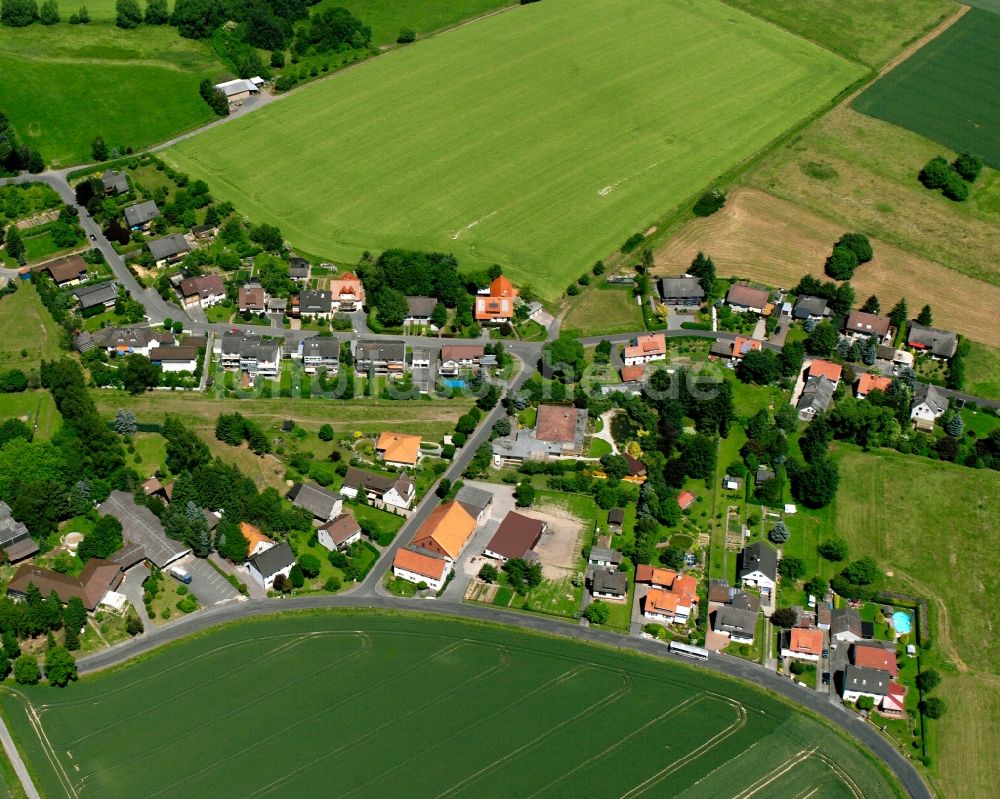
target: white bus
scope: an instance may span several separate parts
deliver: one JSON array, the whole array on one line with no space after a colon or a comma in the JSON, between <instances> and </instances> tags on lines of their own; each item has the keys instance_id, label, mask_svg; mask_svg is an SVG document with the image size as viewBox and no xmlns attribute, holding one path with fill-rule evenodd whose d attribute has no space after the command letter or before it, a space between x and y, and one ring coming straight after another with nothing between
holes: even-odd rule
<instances>
[{"instance_id":1,"label":"white bus","mask_svg":"<svg viewBox=\"0 0 1000 799\"><path fill-rule=\"evenodd\" d=\"M669 645L669 651L682 656L703 661L708 661L709 651L708 649L671 641Z\"/></svg>"}]
</instances>

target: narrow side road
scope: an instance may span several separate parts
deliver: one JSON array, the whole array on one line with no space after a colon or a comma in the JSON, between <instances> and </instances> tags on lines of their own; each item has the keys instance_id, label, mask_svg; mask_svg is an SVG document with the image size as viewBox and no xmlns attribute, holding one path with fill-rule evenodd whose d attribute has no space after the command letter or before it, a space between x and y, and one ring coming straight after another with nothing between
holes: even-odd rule
<instances>
[{"instance_id":1,"label":"narrow side road","mask_svg":"<svg viewBox=\"0 0 1000 799\"><path fill-rule=\"evenodd\" d=\"M4 721L0 717L0 742L18 777L25 792L29 799L42 799L21 757Z\"/></svg>"}]
</instances>

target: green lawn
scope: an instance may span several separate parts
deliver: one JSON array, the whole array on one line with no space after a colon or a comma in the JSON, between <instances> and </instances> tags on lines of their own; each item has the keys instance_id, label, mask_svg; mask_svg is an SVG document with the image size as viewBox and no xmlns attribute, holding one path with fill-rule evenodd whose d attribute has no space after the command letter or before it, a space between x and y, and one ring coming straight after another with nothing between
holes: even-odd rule
<instances>
[{"instance_id":1,"label":"green lawn","mask_svg":"<svg viewBox=\"0 0 1000 799\"><path fill-rule=\"evenodd\" d=\"M749 11L857 61L876 66L883 64L956 8L950 0L855 0L792 0L724 0L729 4Z\"/></svg>"},{"instance_id":2,"label":"green lawn","mask_svg":"<svg viewBox=\"0 0 1000 799\"><path fill-rule=\"evenodd\" d=\"M166 456L166 440L158 433L137 432L133 437L133 445L134 451L128 453L128 464L134 468L140 475L153 475L159 468L165 464Z\"/></svg>"},{"instance_id":3,"label":"green lawn","mask_svg":"<svg viewBox=\"0 0 1000 799\"><path fill-rule=\"evenodd\" d=\"M60 357L59 338L61 332L41 302L34 286L28 281L19 281L18 290L13 294L0 298L0 317L3 321L3 334L0 338L0 368L19 368L25 371L37 371L41 359L54 359Z\"/></svg>"},{"instance_id":4,"label":"green lawn","mask_svg":"<svg viewBox=\"0 0 1000 799\"><path fill-rule=\"evenodd\" d=\"M399 613L327 612L291 614L224 627L166 648L127 667L84 680L62 691L30 686L0 695L5 717L45 796L76 795L82 789L108 799L183 795L195 799L218 796L220 784L232 796L329 793L331 774L341 795L431 797L446 795L482 797L620 795L653 788L655 795L677 795L697 784L700 796L734 795L734 788L769 780L767 796L788 799L808 793L825 797L863 796L873 799L903 795L884 771L847 737L751 685L723 679L706 670L505 627ZM350 719L350 734L331 738L316 731ZM825 758L807 757L789 770L789 760L804 751L822 753ZM247 682L254 684L257 702L247 703ZM608 746L627 752L628 757L608 757ZM104 732L113 725L117 734L113 747ZM850 791L840 775L850 774Z\"/></svg>"},{"instance_id":5,"label":"green lawn","mask_svg":"<svg viewBox=\"0 0 1000 799\"><path fill-rule=\"evenodd\" d=\"M354 263L364 250L398 246L453 252L466 268L502 263L514 282L531 282L544 299L554 299L584 268L765 145L861 76L861 68L721 4L631 0L550 0L516 9L387 55L293 93L288 99L165 151L166 160L209 182L214 193L258 221L279 223L285 236L302 250ZM442 187L429 202L425 196L428 183Z\"/></svg>"},{"instance_id":6,"label":"green lawn","mask_svg":"<svg viewBox=\"0 0 1000 799\"><path fill-rule=\"evenodd\" d=\"M580 336L608 335L638 331L645 329L641 305L637 303L630 286L607 286L602 276L592 278L595 282L602 281L571 300L570 312L564 318L562 327L563 331L573 331Z\"/></svg>"},{"instance_id":7,"label":"green lawn","mask_svg":"<svg viewBox=\"0 0 1000 799\"><path fill-rule=\"evenodd\" d=\"M970 341L970 351L964 360L966 373L964 390L968 393L977 396L992 399L1000 399L1000 350L979 343L974 341Z\"/></svg>"},{"instance_id":8,"label":"green lawn","mask_svg":"<svg viewBox=\"0 0 1000 799\"><path fill-rule=\"evenodd\" d=\"M15 417L21 418L30 427L37 424L36 437L47 440L53 433L61 418L48 391L38 390L20 393L0 394L0 421Z\"/></svg>"},{"instance_id":9,"label":"green lawn","mask_svg":"<svg viewBox=\"0 0 1000 799\"><path fill-rule=\"evenodd\" d=\"M595 436L591 438L587 448L586 456L592 458L599 458L612 452L611 444L604 439Z\"/></svg>"},{"instance_id":10,"label":"green lawn","mask_svg":"<svg viewBox=\"0 0 1000 799\"><path fill-rule=\"evenodd\" d=\"M957 151L972 151L994 168L1000 168L1000 72L996 68L996 43L1000 37L1000 14L974 8L954 25L865 91L853 103L854 109L918 133Z\"/></svg>"},{"instance_id":11,"label":"green lawn","mask_svg":"<svg viewBox=\"0 0 1000 799\"><path fill-rule=\"evenodd\" d=\"M206 43L181 38L173 27L142 26L135 31L123 31L111 25L72 26L64 24L49 27L34 25L22 29L6 28L0 42L0 105L14 124L24 142L39 149L48 164L58 167L91 160L90 143L96 134L102 135L110 146L144 147L215 118L198 93L198 82L204 77L219 79L228 72Z\"/></svg>"}]
</instances>

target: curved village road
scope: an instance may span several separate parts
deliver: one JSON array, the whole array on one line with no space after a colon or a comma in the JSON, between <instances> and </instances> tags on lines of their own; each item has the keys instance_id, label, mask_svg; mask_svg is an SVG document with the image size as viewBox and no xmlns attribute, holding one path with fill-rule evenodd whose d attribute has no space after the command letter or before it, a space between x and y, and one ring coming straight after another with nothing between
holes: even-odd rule
<instances>
[{"instance_id":1,"label":"curved village road","mask_svg":"<svg viewBox=\"0 0 1000 799\"><path fill-rule=\"evenodd\" d=\"M910 762L872 727L845 709L830 703L826 697L799 687L789 680L746 661L723 655L713 655L706 663L689 661L669 653L663 644L650 640L622 636L609 632L558 621L547 617L528 615L487 606L442 602L438 600L409 600L379 596L362 597L355 594L343 596L312 596L282 600L255 600L218 606L177 621L153 635L142 636L99 653L79 659L80 674L90 674L119 665L131 658L223 623L294 610L338 608L404 610L426 612L519 627L535 631L633 651L699 667L727 676L747 681L802 706L839 727L886 763L913 799L932 799L932 794Z\"/></svg>"}]
</instances>

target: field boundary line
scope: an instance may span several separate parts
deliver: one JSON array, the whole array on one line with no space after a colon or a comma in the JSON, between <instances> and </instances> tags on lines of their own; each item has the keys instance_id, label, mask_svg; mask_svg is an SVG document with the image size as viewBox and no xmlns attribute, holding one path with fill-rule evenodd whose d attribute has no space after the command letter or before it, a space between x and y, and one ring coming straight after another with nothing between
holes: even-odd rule
<instances>
[{"instance_id":1,"label":"field boundary line","mask_svg":"<svg viewBox=\"0 0 1000 799\"><path fill-rule=\"evenodd\" d=\"M630 693L632 689L632 681L630 675L626 672L620 672L624 685L609 696L603 699L600 706L592 705L586 708L525 743L516 749L486 765L479 770L435 796L434 799L443 799L454 794L468 785L477 781L485 774L497 766L511 761L535 744L568 725L589 714L601 709L606 705L614 703L624 696Z\"/></svg>"},{"instance_id":2,"label":"field boundary line","mask_svg":"<svg viewBox=\"0 0 1000 799\"><path fill-rule=\"evenodd\" d=\"M33 704L25 696L25 700L29 705L24 709L28 720L40 742L44 753L52 765L58 779L69 795L73 797L79 796L75 786L63 766L46 734Z\"/></svg>"},{"instance_id":3,"label":"field boundary line","mask_svg":"<svg viewBox=\"0 0 1000 799\"><path fill-rule=\"evenodd\" d=\"M857 799L863 799L864 793L851 776L837 764L834 760L823 753L818 751L814 751L814 756L822 762L823 762L842 780Z\"/></svg>"},{"instance_id":4,"label":"field boundary line","mask_svg":"<svg viewBox=\"0 0 1000 799\"><path fill-rule=\"evenodd\" d=\"M251 744L242 748L239 754L243 754L256 750L278 738L287 735L300 726L312 721L317 717L328 712L328 708L324 707L309 715L301 717L293 723L262 738L258 738ZM188 782L195 777L213 769L226 758L220 758L212 763L206 765L175 780L171 783L163 785L155 792L147 795L145 799L152 799L170 792L178 786ZM409 670L411 671L451 652L467 643L467 639L456 639L449 645L430 654L415 664L410 665ZM357 692L351 695L352 700L365 696L380 688L385 684L397 678L397 673L386 677L362 691Z\"/></svg>"},{"instance_id":5,"label":"field boundary line","mask_svg":"<svg viewBox=\"0 0 1000 799\"><path fill-rule=\"evenodd\" d=\"M776 780L813 755L815 748L808 750L801 750L776 766L769 772L733 797L733 799L748 799L753 796Z\"/></svg>"},{"instance_id":6,"label":"field boundary line","mask_svg":"<svg viewBox=\"0 0 1000 799\"><path fill-rule=\"evenodd\" d=\"M679 712L685 711L702 700L704 696L695 696L684 700L659 716L654 718L605 749L582 762L556 779L543 786L524 799L533 799L563 781L569 776L582 769L589 767L594 761L607 755L621 748L631 739Z\"/></svg>"},{"instance_id":7,"label":"field boundary line","mask_svg":"<svg viewBox=\"0 0 1000 799\"><path fill-rule=\"evenodd\" d=\"M529 691L514 701L486 716L471 722L447 737L436 742L431 746L379 773L378 778L390 773L422 757L428 752L440 747L449 741L461 735L468 730L474 727L480 726L499 715L508 713L511 709L519 706L529 699L547 689L564 683L572 679L587 667L581 665L576 666ZM341 795L339 799L344 799L365 788L375 778L373 776L347 793Z\"/></svg>"},{"instance_id":8,"label":"field boundary line","mask_svg":"<svg viewBox=\"0 0 1000 799\"><path fill-rule=\"evenodd\" d=\"M641 795L651 788L657 785L666 777L687 765L714 748L720 743L743 727L747 721L747 712L744 706L733 699L727 702L737 708L737 718L729 727L721 731L704 742L686 755L673 762L659 772L653 775L621 796L619 799L627 799L631 797Z\"/></svg>"}]
</instances>

